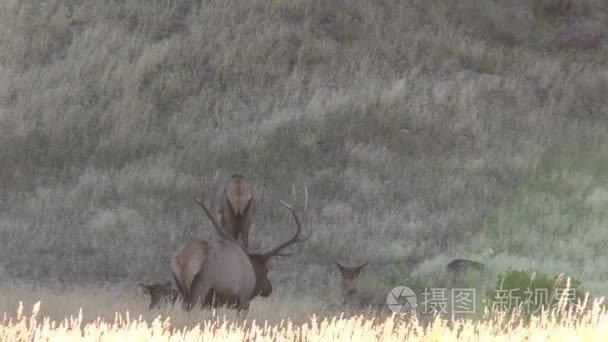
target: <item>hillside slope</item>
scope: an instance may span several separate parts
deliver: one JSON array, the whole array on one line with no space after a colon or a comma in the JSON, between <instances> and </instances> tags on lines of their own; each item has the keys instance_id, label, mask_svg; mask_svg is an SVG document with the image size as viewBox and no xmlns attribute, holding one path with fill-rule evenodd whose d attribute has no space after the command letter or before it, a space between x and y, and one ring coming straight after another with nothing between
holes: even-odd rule
<instances>
[{"instance_id":1,"label":"hillside slope","mask_svg":"<svg viewBox=\"0 0 608 342\"><path fill-rule=\"evenodd\" d=\"M291 200L291 186L308 187L312 201L307 225L316 232L295 257L275 260L273 277L286 287L297 289L331 285L333 260L370 261L370 272L379 276L406 274L422 263L437 257L470 256L484 248L472 242L526 174L540 162L558 157L563 149L588 152L605 145L608 122L608 51L605 44L607 10L603 1L521 1L506 5L491 1L284 1L155 1L132 0L104 2L64 0L24 1L0 4L0 204L0 265L6 279L81 281L155 279L168 278L169 256L179 243L190 237L214 237L209 224L191 198L207 185L215 171L245 174L255 182L259 199L258 214L251 239L256 246L268 246L281 240L294 228L288 213L277 203L281 199Z\"/></svg>"}]
</instances>

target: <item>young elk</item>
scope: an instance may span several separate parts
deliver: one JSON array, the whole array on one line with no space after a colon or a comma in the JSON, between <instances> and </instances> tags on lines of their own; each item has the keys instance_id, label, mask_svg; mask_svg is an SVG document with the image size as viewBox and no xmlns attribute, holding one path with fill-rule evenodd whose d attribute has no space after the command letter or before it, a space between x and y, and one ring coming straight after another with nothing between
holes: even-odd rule
<instances>
[{"instance_id":1,"label":"young elk","mask_svg":"<svg viewBox=\"0 0 608 342\"><path fill-rule=\"evenodd\" d=\"M485 269L485 265L482 263L465 259L454 259L445 267L449 273L463 273L470 270L475 270L482 271Z\"/></svg>"},{"instance_id":2,"label":"young elk","mask_svg":"<svg viewBox=\"0 0 608 342\"><path fill-rule=\"evenodd\" d=\"M339 268L342 280L342 287L344 300L343 304L346 304L357 292L357 280L363 267L367 265L367 262L361 265L353 267L350 267L342 265L336 261L335 263Z\"/></svg>"},{"instance_id":3,"label":"young elk","mask_svg":"<svg viewBox=\"0 0 608 342\"><path fill-rule=\"evenodd\" d=\"M342 265L336 261L335 263L339 268L342 280L343 299L342 310L349 308L358 311L362 310L370 314L378 315L383 313L386 308L385 297L378 298L377 293L370 293L366 291L359 292L357 288L358 279L362 270L368 263L368 261L358 266L350 267Z\"/></svg>"},{"instance_id":4,"label":"young elk","mask_svg":"<svg viewBox=\"0 0 608 342\"><path fill-rule=\"evenodd\" d=\"M253 252L246 247L242 243L226 233L200 198L194 198L195 202L201 207L220 236L220 240L210 241L195 239L186 242L177 248L173 255L171 267L178 288L184 299L184 309L189 310L197 303L203 306L207 306L209 302L209 293L213 293L220 298L220 302L226 304L235 304L239 313L242 309L247 310L252 299L258 296L267 297L272 293L272 286L268 278L268 270L267 263L273 256L288 256L294 254L282 252L283 249L293 244L304 242L310 238L311 234L301 238L301 225L299 217L291 206L282 201L280 203L291 212L297 228L293 237L267 252ZM305 213L308 203L308 194L305 188Z\"/></svg>"},{"instance_id":5,"label":"young elk","mask_svg":"<svg viewBox=\"0 0 608 342\"><path fill-rule=\"evenodd\" d=\"M149 306L149 310L156 308L160 308L164 306L169 304L174 305L179 295L178 291L173 287L171 282L169 281L163 283L159 283L147 285L148 284L139 283L139 285L143 290L145 295L149 295L151 301Z\"/></svg>"},{"instance_id":6,"label":"young elk","mask_svg":"<svg viewBox=\"0 0 608 342\"><path fill-rule=\"evenodd\" d=\"M446 267L447 271L451 281L455 283L459 283L468 278L470 282L472 279L476 279L484 273L482 273L486 268L483 263L465 259L453 259ZM470 278L471 275L474 278Z\"/></svg>"}]
</instances>

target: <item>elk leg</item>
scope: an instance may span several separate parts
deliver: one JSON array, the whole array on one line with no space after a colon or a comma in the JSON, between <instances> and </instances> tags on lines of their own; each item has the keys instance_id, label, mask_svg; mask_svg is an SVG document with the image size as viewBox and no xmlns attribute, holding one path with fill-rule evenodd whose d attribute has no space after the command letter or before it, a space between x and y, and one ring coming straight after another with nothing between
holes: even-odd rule
<instances>
[{"instance_id":1,"label":"elk leg","mask_svg":"<svg viewBox=\"0 0 608 342\"><path fill-rule=\"evenodd\" d=\"M205 302L204 303L204 307L209 308L220 308L223 304L220 297L212 290L210 290L206 296Z\"/></svg>"},{"instance_id":2,"label":"elk leg","mask_svg":"<svg viewBox=\"0 0 608 342\"><path fill-rule=\"evenodd\" d=\"M237 317L239 317L239 319L243 319L247 317L249 308L249 301L244 301L238 300L237 303Z\"/></svg>"},{"instance_id":3,"label":"elk leg","mask_svg":"<svg viewBox=\"0 0 608 342\"><path fill-rule=\"evenodd\" d=\"M241 234L242 238L242 242L245 247L249 247L248 240L248 229L244 229Z\"/></svg>"},{"instance_id":4,"label":"elk leg","mask_svg":"<svg viewBox=\"0 0 608 342\"><path fill-rule=\"evenodd\" d=\"M192 283L190 291L190 303L193 307L195 305L198 307L204 308L208 302L208 295L211 290L211 284L204 280L199 277L200 272L199 272Z\"/></svg>"},{"instance_id":5,"label":"elk leg","mask_svg":"<svg viewBox=\"0 0 608 342\"><path fill-rule=\"evenodd\" d=\"M182 309L186 311L190 311L189 302L189 292L179 281L175 273L173 272L172 271L173 278L176 285L178 291L181 296L182 305Z\"/></svg>"},{"instance_id":6,"label":"elk leg","mask_svg":"<svg viewBox=\"0 0 608 342\"><path fill-rule=\"evenodd\" d=\"M189 311L196 306L204 306L204 300L209 290L209 287L202 293L198 291L198 284L200 280L201 274L200 269L194 277L189 287L186 290L186 297L185 301L186 305L186 310ZM199 296L195 293L201 293L203 296ZM200 284L203 285L205 284Z\"/></svg>"}]
</instances>

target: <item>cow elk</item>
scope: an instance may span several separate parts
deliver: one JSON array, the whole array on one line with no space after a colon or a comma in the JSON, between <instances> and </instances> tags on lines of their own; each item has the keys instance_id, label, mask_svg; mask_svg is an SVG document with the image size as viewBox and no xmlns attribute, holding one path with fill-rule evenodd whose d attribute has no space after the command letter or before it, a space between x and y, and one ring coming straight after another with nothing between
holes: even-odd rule
<instances>
[{"instance_id":1,"label":"cow elk","mask_svg":"<svg viewBox=\"0 0 608 342\"><path fill-rule=\"evenodd\" d=\"M344 303L345 305L357 292L357 280L360 274L362 269L368 264L367 262L358 266L352 267L345 266L341 264L336 261L335 263L338 267L340 271L342 282L342 289L343 293Z\"/></svg>"},{"instance_id":2,"label":"cow elk","mask_svg":"<svg viewBox=\"0 0 608 342\"><path fill-rule=\"evenodd\" d=\"M475 282L476 281L481 281L481 278L486 267L483 263L465 259L453 259L446 267L447 271L451 281L454 283L460 283L466 280Z\"/></svg>"},{"instance_id":3,"label":"cow elk","mask_svg":"<svg viewBox=\"0 0 608 342\"><path fill-rule=\"evenodd\" d=\"M178 290L173 287L171 282L169 281L163 283L158 283L147 285L148 284L139 283L139 286L143 289L144 293L150 296L150 301L149 310L156 308L160 308L169 304L174 305L179 295Z\"/></svg>"},{"instance_id":4,"label":"cow elk","mask_svg":"<svg viewBox=\"0 0 608 342\"><path fill-rule=\"evenodd\" d=\"M249 231L252 224L255 213L255 209L256 203L253 190L246 178L240 175L232 175L225 185L222 195L221 204L219 209L220 223L229 236L242 243L244 247L249 248Z\"/></svg>"},{"instance_id":5,"label":"cow elk","mask_svg":"<svg viewBox=\"0 0 608 342\"><path fill-rule=\"evenodd\" d=\"M220 235L220 239L212 241L196 239L190 240L179 246L173 255L171 263L172 271L178 288L184 299L184 309L191 310L195 304L205 306L209 303L209 293L214 293L222 303L235 304L239 313L243 310L247 310L252 299L258 296L267 297L272 293L272 286L268 278L268 261L275 256L288 256L294 254L282 252L288 246L308 240L312 233L302 238L300 220L294 209L288 204L282 201L279 202L291 212L296 225L296 231L293 237L266 252L253 252L241 242L226 233L203 201L203 197L193 199L203 210L215 229ZM308 193L305 187L305 196L304 213L308 205Z\"/></svg>"},{"instance_id":6,"label":"cow elk","mask_svg":"<svg viewBox=\"0 0 608 342\"><path fill-rule=\"evenodd\" d=\"M482 271L485 270L485 265L482 263L470 260L464 259L454 259L445 267L449 273L463 273L472 270Z\"/></svg>"},{"instance_id":7,"label":"cow elk","mask_svg":"<svg viewBox=\"0 0 608 342\"><path fill-rule=\"evenodd\" d=\"M234 173L217 192L210 206L211 211L229 236L243 244L247 249L249 246L249 236L250 228L253 223L256 207L256 202L253 188L245 177ZM220 174L220 170L218 170L213 179L211 188L215 191Z\"/></svg>"},{"instance_id":8,"label":"cow elk","mask_svg":"<svg viewBox=\"0 0 608 342\"><path fill-rule=\"evenodd\" d=\"M349 307L352 309L363 310L373 314L378 314L386 310L386 304L383 297L380 301L375 294L358 291L358 279L362 270L368 263L368 261L358 266L351 267L343 265L336 261L335 264L339 267L342 283L343 307Z\"/></svg>"}]
</instances>

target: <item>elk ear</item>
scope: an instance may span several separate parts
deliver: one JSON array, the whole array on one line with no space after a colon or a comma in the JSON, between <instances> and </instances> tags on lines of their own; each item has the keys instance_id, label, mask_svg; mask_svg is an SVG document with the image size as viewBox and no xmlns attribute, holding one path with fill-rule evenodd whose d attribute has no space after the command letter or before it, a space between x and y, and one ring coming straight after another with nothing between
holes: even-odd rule
<instances>
[{"instance_id":1,"label":"elk ear","mask_svg":"<svg viewBox=\"0 0 608 342\"><path fill-rule=\"evenodd\" d=\"M358 274L359 274L363 267L364 267L369 263L367 262L363 264L354 268L354 271Z\"/></svg>"},{"instance_id":2,"label":"elk ear","mask_svg":"<svg viewBox=\"0 0 608 342\"><path fill-rule=\"evenodd\" d=\"M341 272L344 270L344 266L337 262L337 261L333 262L337 265Z\"/></svg>"},{"instance_id":3,"label":"elk ear","mask_svg":"<svg viewBox=\"0 0 608 342\"><path fill-rule=\"evenodd\" d=\"M144 293L145 294L149 294L150 292L149 287L146 285L142 283L137 284L141 287Z\"/></svg>"}]
</instances>

